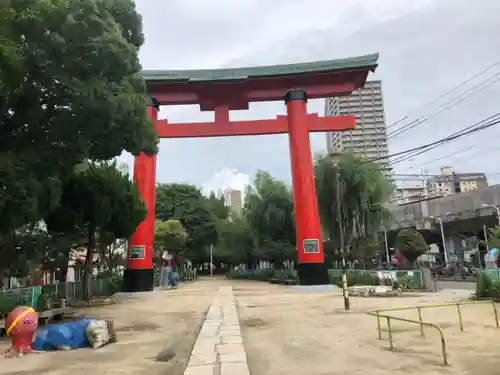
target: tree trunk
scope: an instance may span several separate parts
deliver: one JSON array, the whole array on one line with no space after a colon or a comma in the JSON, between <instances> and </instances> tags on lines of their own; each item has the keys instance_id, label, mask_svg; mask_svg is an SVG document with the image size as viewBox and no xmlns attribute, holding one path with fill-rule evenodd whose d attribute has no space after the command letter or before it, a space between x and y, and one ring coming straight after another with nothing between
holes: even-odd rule
<instances>
[{"instance_id":1,"label":"tree trunk","mask_svg":"<svg viewBox=\"0 0 500 375\"><path fill-rule=\"evenodd\" d=\"M95 246L95 231L93 226L89 226L88 234L88 238L87 251L84 268L84 278L83 285L84 299L87 301L91 299L92 295L91 283L92 279L93 271L93 257Z\"/></svg>"}]
</instances>

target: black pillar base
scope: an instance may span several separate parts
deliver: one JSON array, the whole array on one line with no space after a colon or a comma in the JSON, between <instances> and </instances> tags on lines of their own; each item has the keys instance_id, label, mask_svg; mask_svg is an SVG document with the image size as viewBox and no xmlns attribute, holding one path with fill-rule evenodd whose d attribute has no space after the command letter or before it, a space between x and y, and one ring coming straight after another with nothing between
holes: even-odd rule
<instances>
[{"instance_id":1,"label":"black pillar base","mask_svg":"<svg viewBox=\"0 0 500 375\"><path fill-rule=\"evenodd\" d=\"M328 269L325 263L299 263L297 267L298 275L298 281L299 285L329 285L329 280Z\"/></svg>"},{"instance_id":2,"label":"black pillar base","mask_svg":"<svg viewBox=\"0 0 500 375\"><path fill-rule=\"evenodd\" d=\"M123 284L123 292L139 292L152 291L154 288L154 273L153 269L127 269L124 271Z\"/></svg>"}]
</instances>

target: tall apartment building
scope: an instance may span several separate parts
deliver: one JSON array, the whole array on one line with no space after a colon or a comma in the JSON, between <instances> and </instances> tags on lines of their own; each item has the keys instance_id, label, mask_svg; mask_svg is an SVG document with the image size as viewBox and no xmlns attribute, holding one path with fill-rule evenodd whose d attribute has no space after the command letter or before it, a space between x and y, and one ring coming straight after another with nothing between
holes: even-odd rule
<instances>
[{"instance_id":1,"label":"tall apartment building","mask_svg":"<svg viewBox=\"0 0 500 375\"><path fill-rule=\"evenodd\" d=\"M447 166L440 169L440 175L430 177L427 182L427 188L431 197L436 197L450 195L459 192L464 192L477 190L488 186L488 181L486 175L483 173L455 173L452 167Z\"/></svg>"},{"instance_id":2,"label":"tall apartment building","mask_svg":"<svg viewBox=\"0 0 500 375\"><path fill-rule=\"evenodd\" d=\"M225 205L229 207L233 210L239 212L242 208L243 203L242 196L242 192L241 190L231 189L227 189L225 190L224 191L224 199Z\"/></svg>"},{"instance_id":3,"label":"tall apartment building","mask_svg":"<svg viewBox=\"0 0 500 375\"><path fill-rule=\"evenodd\" d=\"M325 116L351 115L356 117L356 127L354 130L339 132L327 132L327 147L328 153L348 152L352 152L368 159L377 159L388 156L387 134L386 129L384 107L382 93L382 84L380 80L375 80L371 81L367 81L364 87L353 92L350 96L332 97L327 99L325 105ZM390 174L389 159L376 160L386 170L386 174Z\"/></svg>"}]
</instances>

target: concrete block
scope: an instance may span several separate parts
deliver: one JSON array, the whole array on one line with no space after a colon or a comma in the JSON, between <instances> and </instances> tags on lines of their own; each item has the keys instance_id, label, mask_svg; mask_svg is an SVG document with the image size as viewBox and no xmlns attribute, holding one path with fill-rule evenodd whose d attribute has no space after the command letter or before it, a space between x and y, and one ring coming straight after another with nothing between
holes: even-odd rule
<instances>
[{"instance_id":1,"label":"concrete block","mask_svg":"<svg viewBox=\"0 0 500 375\"><path fill-rule=\"evenodd\" d=\"M215 351L211 352L194 354L191 355L188 363L188 367L194 366L198 366L215 365L217 362L217 353Z\"/></svg>"},{"instance_id":2,"label":"concrete block","mask_svg":"<svg viewBox=\"0 0 500 375\"><path fill-rule=\"evenodd\" d=\"M207 365L203 366L199 366L187 367L185 371L184 370L184 375L214 375L216 370L216 366L214 365Z\"/></svg>"},{"instance_id":3,"label":"concrete block","mask_svg":"<svg viewBox=\"0 0 500 375\"><path fill-rule=\"evenodd\" d=\"M216 345L216 352L220 354L235 353L244 353L245 351L243 345L244 344L239 344L235 343L233 344L220 344Z\"/></svg>"},{"instance_id":4,"label":"concrete block","mask_svg":"<svg viewBox=\"0 0 500 375\"><path fill-rule=\"evenodd\" d=\"M219 354L219 359L221 364L226 363L243 363L247 364L247 358L245 353L243 352L240 352L236 353Z\"/></svg>"},{"instance_id":5,"label":"concrete block","mask_svg":"<svg viewBox=\"0 0 500 375\"><path fill-rule=\"evenodd\" d=\"M250 373L248 367L246 363L222 363L221 366L221 375L250 375Z\"/></svg>"},{"instance_id":6,"label":"concrete block","mask_svg":"<svg viewBox=\"0 0 500 375\"><path fill-rule=\"evenodd\" d=\"M222 335L221 338L221 344L243 344L243 340L240 334L235 334L231 335L227 334L229 335Z\"/></svg>"}]
</instances>

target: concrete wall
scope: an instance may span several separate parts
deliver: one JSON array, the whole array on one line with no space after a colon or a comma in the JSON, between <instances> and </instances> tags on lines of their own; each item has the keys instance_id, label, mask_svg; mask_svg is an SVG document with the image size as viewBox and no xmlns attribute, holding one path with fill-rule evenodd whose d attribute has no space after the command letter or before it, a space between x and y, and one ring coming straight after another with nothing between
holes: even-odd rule
<instances>
[{"instance_id":1,"label":"concrete wall","mask_svg":"<svg viewBox=\"0 0 500 375\"><path fill-rule=\"evenodd\" d=\"M482 207L483 204L494 205L500 205L500 185L495 185L476 191L462 193L413 203L400 206L393 206L391 209L396 223L392 229L415 226L420 229L430 229L433 225L424 219L430 216L442 217L444 221L451 221L463 219L467 219L480 216L490 216L495 214L491 208L486 208ZM443 216L449 213L446 218Z\"/></svg>"}]
</instances>

